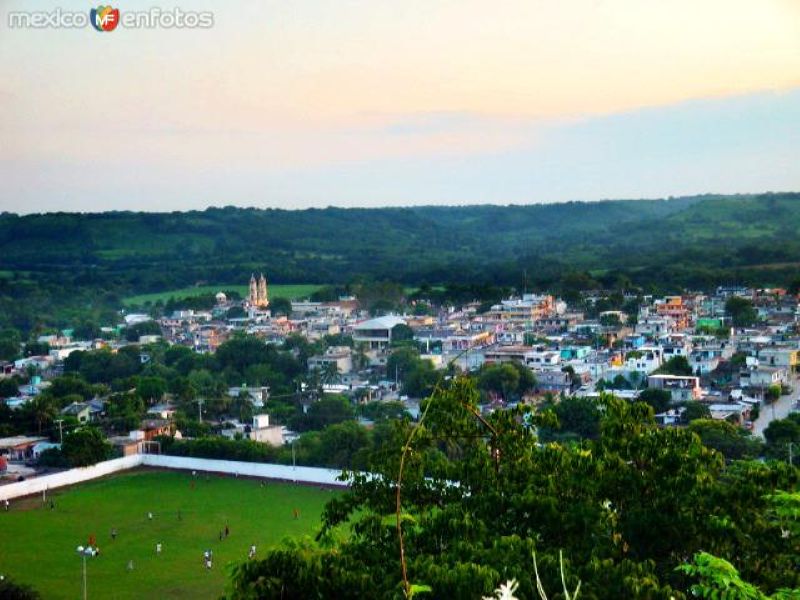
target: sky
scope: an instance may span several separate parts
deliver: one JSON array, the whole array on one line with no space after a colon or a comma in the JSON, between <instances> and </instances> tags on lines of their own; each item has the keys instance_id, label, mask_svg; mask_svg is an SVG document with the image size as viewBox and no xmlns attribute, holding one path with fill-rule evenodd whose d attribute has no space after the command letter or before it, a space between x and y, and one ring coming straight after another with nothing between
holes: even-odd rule
<instances>
[{"instance_id":1,"label":"sky","mask_svg":"<svg viewBox=\"0 0 800 600\"><path fill-rule=\"evenodd\" d=\"M78 2L0 0L0 211L20 212L129 210L170 211L229 205L283 208L486 203L500 204L800 190L800 0L425 0L279 0L171 3L165 0L113 4L122 14L150 9L212 12L212 28L123 28L101 33L93 28L23 28L10 26L10 13L75 9L87 13L90 5Z\"/></svg>"}]
</instances>

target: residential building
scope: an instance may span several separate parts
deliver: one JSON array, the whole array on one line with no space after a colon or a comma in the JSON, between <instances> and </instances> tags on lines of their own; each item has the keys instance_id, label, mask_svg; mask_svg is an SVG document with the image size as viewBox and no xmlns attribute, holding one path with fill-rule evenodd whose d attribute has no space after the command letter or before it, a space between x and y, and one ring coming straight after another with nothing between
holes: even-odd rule
<instances>
[{"instance_id":1,"label":"residential building","mask_svg":"<svg viewBox=\"0 0 800 600\"><path fill-rule=\"evenodd\" d=\"M648 385L650 388L666 390L670 392L672 402L675 403L697 400L701 397L702 393L700 386L700 378L696 376L680 376L664 374L648 375Z\"/></svg>"},{"instance_id":2,"label":"residential building","mask_svg":"<svg viewBox=\"0 0 800 600\"><path fill-rule=\"evenodd\" d=\"M392 329L399 324L405 324L405 319L397 316L388 315L367 320L357 324L353 328L353 338L354 342L367 344L370 349L386 350L392 343Z\"/></svg>"},{"instance_id":3,"label":"residential building","mask_svg":"<svg viewBox=\"0 0 800 600\"><path fill-rule=\"evenodd\" d=\"M309 371L316 369L320 371L325 371L329 364L335 365L337 373L342 375L350 373L353 369L352 352L350 348L346 346L334 346L326 349L325 354L313 356L308 359L308 367Z\"/></svg>"}]
</instances>

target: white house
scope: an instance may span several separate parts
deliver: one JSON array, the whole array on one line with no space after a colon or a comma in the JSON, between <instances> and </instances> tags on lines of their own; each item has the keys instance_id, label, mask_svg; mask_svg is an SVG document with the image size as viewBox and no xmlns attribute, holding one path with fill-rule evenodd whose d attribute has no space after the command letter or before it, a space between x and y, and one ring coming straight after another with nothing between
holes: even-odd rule
<instances>
[{"instance_id":1,"label":"white house","mask_svg":"<svg viewBox=\"0 0 800 600\"><path fill-rule=\"evenodd\" d=\"M391 345L392 337L392 329L399 324L406 324L406 320L398 316L388 315L364 321L355 325L353 329L353 336L354 342L367 344L369 348L382 350L387 348Z\"/></svg>"}]
</instances>

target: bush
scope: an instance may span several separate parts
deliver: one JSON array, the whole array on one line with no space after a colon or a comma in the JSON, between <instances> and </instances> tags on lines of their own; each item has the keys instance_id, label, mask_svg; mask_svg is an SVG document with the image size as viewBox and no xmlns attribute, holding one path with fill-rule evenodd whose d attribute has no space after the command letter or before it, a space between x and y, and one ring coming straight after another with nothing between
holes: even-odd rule
<instances>
[{"instance_id":1,"label":"bush","mask_svg":"<svg viewBox=\"0 0 800 600\"><path fill-rule=\"evenodd\" d=\"M65 437L61 451L71 466L76 467L88 466L109 459L112 454L112 448L103 435L98 429L86 427L75 431Z\"/></svg>"},{"instance_id":2,"label":"bush","mask_svg":"<svg viewBox=\"0 0 800 600\"><path fill-rule=\"evenodd\" d=\"M63 468L65 469L70 467L70 463L59 448L50 448L40 453L38 461L39 466L55 468Z\"/></svg>"},{"instance_id":3,"label":"bush","mask_svg":"<svg viewBox=\"0 0 800 600\"><path fill-rule=\"evenodd\" d=\"M640 393L638 400L646 403L651 406L656 414L664 412L670 407L671 401L671 395L669 391L652 388L647 388Z\"/></svg>"},{"instance_id":4,"label":"bush","mask_svg":"<svg viewBox=\"0 0 800 600\"><path fill-rule=\"evenodd\" d=\"M233 460L247 462L275 462L280 450L269 445L249 440L231 440L219 437L206 437L193 440L184 440L178 441L171 438L160 438L162 445L162 452L169 455L212 459Z\"/></svg>"}]
</instances>

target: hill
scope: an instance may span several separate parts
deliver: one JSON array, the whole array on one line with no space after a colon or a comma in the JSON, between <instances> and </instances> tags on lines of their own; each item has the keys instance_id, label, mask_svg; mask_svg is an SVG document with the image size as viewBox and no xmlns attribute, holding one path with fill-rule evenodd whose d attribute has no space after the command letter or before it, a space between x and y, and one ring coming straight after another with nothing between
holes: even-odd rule
<instances>
[{"instance_id":1,"label":"hill","mask_svg":"<svg viewBox=\"0 0 800 600\"><path fill-rule=\"evenodd\" d=\"M344 284L363 278L395 281L410 285L429 283L489 284L548 287L614 284L617 280L660 289L709 286L727 282L766 284L793 280L800 257L800 193L692 197L658 200L631 200L516 206L483 206L352 209L332 208L292 211L273 209L210 208L204 211L161 213L114 212L85 214L55 213L20 216L6 212L0 218L0 309L21 298L44 300L57 283L62 302L72 304L65 291L80 299L86 290L92 290L88 303L119 304L122 297L134 294L155 293L193 285L241 282L252 271L265 271L273 283Z\"/></svg>"}]
</instances>

